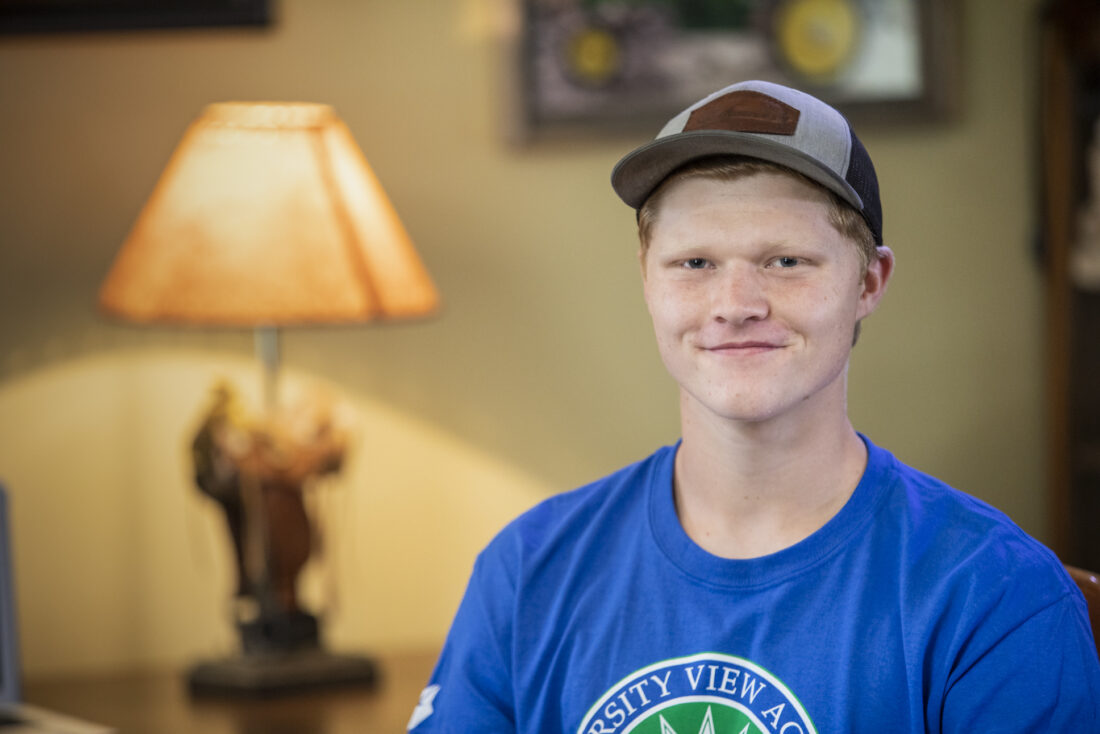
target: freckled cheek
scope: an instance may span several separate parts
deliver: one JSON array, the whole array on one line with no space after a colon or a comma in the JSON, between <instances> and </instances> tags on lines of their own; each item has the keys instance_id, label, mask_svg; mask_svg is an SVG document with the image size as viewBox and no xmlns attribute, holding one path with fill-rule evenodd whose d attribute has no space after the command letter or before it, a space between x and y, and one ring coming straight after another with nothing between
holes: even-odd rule
<instances>
[{"instance_id":1,"label":"freckled cheek","mask_svg":"<svg viewBox=\"0 0 1100 734\"><path fill-rule=\"evenodd\" d=\"M803 323L806 328L838 344L846 346L850 345L852 331L858 318L858 313L856 307L837 298L828 298L820 301L817 308L808 314L807 320Z\"/></svg>"},{"instance_id":2,"label":"freckled cheek","mask_svg":"<svg viewBox=\"0 0 1100 734\"><path fill-rule=\"evenodd\" d=\"M653 288L648 290L646 296L650 313L656 326L666 329L688 328L704 314L705 309L696 294L686 293L678 289L662 288Z\"/></svg>"},{"instance_id":3,"label":"freckled cheek","mask_svg":"<svg viewBox=\"0 0 1100 734\"><path fill-rule=\"evenodd\" d=\"M681 340L691 327L690 321L677 312L666 309L651 313L655 334L659 343L666 345L672 344Z\"/></svg>"}]
</instances>

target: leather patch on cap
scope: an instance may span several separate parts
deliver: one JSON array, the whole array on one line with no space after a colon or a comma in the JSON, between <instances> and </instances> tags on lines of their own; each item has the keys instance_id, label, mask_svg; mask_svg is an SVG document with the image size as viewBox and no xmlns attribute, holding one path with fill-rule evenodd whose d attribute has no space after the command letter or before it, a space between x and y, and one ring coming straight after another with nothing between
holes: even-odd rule
<instances>
[{"instance_id":1,"label":"leather patch on cap","mask_svg":"<svg viewBox=\"0 0 1100 734\"><path fill-rule=\"evenodd\" d=\"M721 130L782 135L794 135L800 115L799 110L781 101L760 92L749 90L738 90L719 97L692 112L684 128L684 132L702 130Z\"/></svg>"}]
</instances>

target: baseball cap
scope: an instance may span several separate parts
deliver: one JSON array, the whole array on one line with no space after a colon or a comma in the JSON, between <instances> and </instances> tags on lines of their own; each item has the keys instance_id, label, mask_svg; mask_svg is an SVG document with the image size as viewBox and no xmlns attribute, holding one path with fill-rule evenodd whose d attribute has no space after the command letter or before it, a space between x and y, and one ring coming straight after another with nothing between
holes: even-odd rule
<instances>
[{"instance_id":1,"label":"baseball cap","mask_svg":"<svg viewBox=\"0 0 1100 734\"><path fill-rule=\"evenodd\" d=\"M615 166L611 179L615 192L629 205L638 210L662 181L681 166L704 157L731 154L765 160L799 172L833 192L856 209L867 222L877 245L882 245L882 215L877 178L870 157L844 116L833 107L806 93L774 83L754 80L732 84L697 102L672 118L651 142L628 153Z\"/></svg>"}]
</instances>

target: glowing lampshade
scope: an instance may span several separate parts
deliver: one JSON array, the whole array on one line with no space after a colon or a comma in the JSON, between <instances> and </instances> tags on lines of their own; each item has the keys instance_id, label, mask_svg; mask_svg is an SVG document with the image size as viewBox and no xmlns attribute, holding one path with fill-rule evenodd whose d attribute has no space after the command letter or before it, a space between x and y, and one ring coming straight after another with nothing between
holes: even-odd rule
<instances>
[{"instance_id":1,"label":"glowing lampshade","mask_svg":"<svg viewBox=\"0 0 1100 734\"><path fill-rule=\"evenodd\" d=\"M300 103L231 103L211 104L187 130L120 251L100 290L100 306L109 313L131 321L254 327L320 323L347 323L420 316L432 312L438 305L438 293L389 200L345 125L328 105Z\"/></svg>"}]
</instances>

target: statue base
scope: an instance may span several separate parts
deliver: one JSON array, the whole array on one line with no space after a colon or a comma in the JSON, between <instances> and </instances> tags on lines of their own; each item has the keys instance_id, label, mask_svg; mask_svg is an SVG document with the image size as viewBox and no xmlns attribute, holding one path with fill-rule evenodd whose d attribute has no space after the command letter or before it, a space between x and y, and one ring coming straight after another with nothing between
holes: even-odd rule
<instances>
[{"instance_id":1,"label":"statue base","mask_svg":"<svg viewBox=\"0 0 1100 734\"><path fill-rule=\"evenodd\" d=\"M193 695L277 696L303 690L337 686L361 686L372 687L378 683L379 673L376 663L365 657L332 654L316 648L280 653L246 654L233 658L201 663L191 670L188 677L189 689Z\"/></svg>"}]
</instances>

